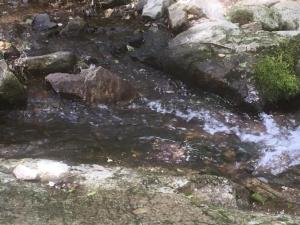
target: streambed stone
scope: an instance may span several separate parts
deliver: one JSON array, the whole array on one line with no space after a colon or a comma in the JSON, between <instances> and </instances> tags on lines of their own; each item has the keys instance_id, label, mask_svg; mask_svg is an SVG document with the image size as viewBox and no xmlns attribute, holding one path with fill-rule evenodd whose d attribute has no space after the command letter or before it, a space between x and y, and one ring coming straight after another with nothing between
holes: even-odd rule
<instances>
[{"instance_id":1,"label":"streambed stone","mask_svg":"<svg viewBox=\"0 0 300 225\"><path fill-rule=\"evenodd\" d=\"M84 21L85 20L79 17L77 17L69 21L67 25L61 30L60 34L67 37L76 37L84 34L87 26L87 23Z\"/></svg>"},{"instance_id":2,"label":"streambed stone","mask_svg":"<svg viewBox=\"0 0 300 225\"><path fill-rule=\"evenodd\" d=\"M58 93L64 95L69 95L73 96L78 97L91 104L106 103L128 102L137 97L137 92L133 86L127 81L123 80L117 75L109 71L102 67L93 68L84 70L79 74L70 74L58 73L50 74L46 77L46 81L50 83L54 90Z\"/></svg>"},{"instance_id":3,"label":"streambed stone","mask_svg":"<svg viewBox=\"0 0 300 225\"><path fill-rule=\"evenodd\" d=\"M73 70L76 63L76 57L73 53L64 51L60 51L62 52L57 52L45 55L22 58L19 64L19 66L23 68L24 72L28 75L41 75L39 76L50 74L48 73L63 72L69 72Z\"/></svg>"},{"instance_id":4,"label":"streambed stone","mask_svg":"<svg viewBox=\"0 0 300 225\"><path fill-rule=\"evenodd\" d=\"M38 31L45 31L56 27L57 25L57 24L51 21L49 15L45 13L41 14L39 14L34 17L32 24L33 29L37 30Z\"/></svg>"}]
</instances>

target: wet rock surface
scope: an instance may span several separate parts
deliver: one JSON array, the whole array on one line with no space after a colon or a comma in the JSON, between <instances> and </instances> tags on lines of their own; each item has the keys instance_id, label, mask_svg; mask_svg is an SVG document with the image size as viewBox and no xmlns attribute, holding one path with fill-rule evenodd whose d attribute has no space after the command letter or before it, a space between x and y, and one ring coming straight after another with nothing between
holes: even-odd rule
<instances>
[{"instance_id":1,"label":"wet rock surface","mask_svg":"<svg viewBox=\"0 0 300 225\"><path fill-rule=\"evenodd\" d=\"M68 37L74 37L82 35L86 32L87 24L82 18L78 17L68 22L68 24L61 30L60 34L65 36Z\"/></svg>"},{"instance_id":2,"label":"wet rock surface","mask_svg":"<svg viewBox=\"0 0 300 225\"><path fill-rule=\"evenodd\" d=\"M213 176L205 176L193 175L193 170L183 176L168 170L159 168L142 168L135 170L119 167L105 167L97 165L89 165L71 166L69 172L72 176L64 180L42 184L37 183L19 182L9 173L16 165L43 163L43 160L35 160L27 159L23 162L14 160L1 160L1 167L0 180L1 184L0 199L6 204L1 206L0 216L2 224L38 224L42 223L51 224L71 224L75 223L88 224L93 224L97 221L101 220L100 224L129 224L135 223L160 224L166 223L181 224L209 223L216 224L242 224L265 223L298 224L299 218L281 214L275 215L264 215L260 213L239 211L231 203L235 198L232 184L226 179ZM188 183L191 191L186 196L182 191ZM214 194L218 196L221 204L231 208L222 208L215 200ZM11 217L12 213L16 215L20 213L18 217ZM20 194L15 195L16 191ZM222 192L216 191L218 189Z\"/></svg>"},{"instance_id":3,"label":"wet rock surface","mask_svg":"<svg viewBox=\"0 0 300 225\"><path fill-rule=\"evenodd\" d=\"M259 111L262 109L261 105L263 104L258 92L255 87L255 82L250 71L255 59L251 55L243 54L233 54L229 49L218 46L202 44L194 44L190 45L185 45L171 48L164 52L161 60L163 68L183 80L187 81L200 88L225 96L232 101L232 103L240 106L244 106L250 110ZM211 54L216 48L219 53L213 56Z\"/></svg>"},{"instance_id":4,"label":"wet rock surface","mask_svg":"<svg viewBox=\"0 0 300 225\"><path fill-rule=\"evenodd\" d=\"M49 82L55 91L60 94L78 97L91 104L108 103L124 102L128 102L132 100L138 96L137 92L133 86L128 82L123 80L118 76L105 69L102 67L93 68L84 70L79 74L67 74L61 73L51 74L46 77L46 81Z\"/></svg>"},{"instance_id":5,"label":"wet rock surface","mask_svg":"<svg viewBox=\"0 0 300 225\"><path fill-rule=\"evenodd\" d=\"M64 51L65 52L57 52L45 55L39 56L27 57L20 60L20 64L19 66L23 69L24 73L30 76L34 75L41 76L46 75L50 73L61 72L68 72L73 70L76 63L76 58L74 54L73 53Z\"/></svg>"},{"instance_id":6,"label":"wet rock surface","mask_svg":"<svg viewBox=\"0 0 300 225\"><path fill-rule=\"evenodd\" d=\"M25 88L20 82L14 74L9 70L8 66L4 60L0 60L0 109L2 110L8 108L21 107L25 104L26 100L26 93Z\"/></svg>"},{"instance_id":7,"label":"wet rock surface","mask_svg":"<svg viewBox=\"0 0 300 225\"><path fill-rule=\"evenodd\" d=\"M38 31L45 31L56 27L57 25L57 24L51 21L49 15L45 13L43 14L39 14L35 16L32 22L32 28Z\"/></svg>"}]
</instances>

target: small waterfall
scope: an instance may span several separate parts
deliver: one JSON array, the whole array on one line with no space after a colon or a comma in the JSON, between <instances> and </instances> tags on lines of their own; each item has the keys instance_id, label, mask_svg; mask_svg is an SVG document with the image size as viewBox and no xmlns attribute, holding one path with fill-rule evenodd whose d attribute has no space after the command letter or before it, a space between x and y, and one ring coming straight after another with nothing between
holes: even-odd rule
<instances>
[{"instance_id":1,"label":"small waterfall","mask_svg":"<svg viewBox=\"0 0 300 225\"><path fill-rule=\"evenodd\" d=\"M241 126L244 122L242 119L235 115L226 112L221 119L217 114L205 109L196 110L188 109L184 110L184 111L165 106L159 101L149 101L147 104L150 109L163 114L172 114L179 118L186 120L188 122L194 119L200 120L205 123L201 125L203 130L211 135L218 133L234 134L238 136L242 142L255 143L258 147L259 154L261 156L256 163L256 172L264 171L272 173L274 175L280 174L292 166L299 165L300 163L300 126L293 130L283 126L279 126L272 116L264 113L260 114L261 124L260 124L265 130L259 133L250 127L248 129Z\"/></svg>"}]
</instances>

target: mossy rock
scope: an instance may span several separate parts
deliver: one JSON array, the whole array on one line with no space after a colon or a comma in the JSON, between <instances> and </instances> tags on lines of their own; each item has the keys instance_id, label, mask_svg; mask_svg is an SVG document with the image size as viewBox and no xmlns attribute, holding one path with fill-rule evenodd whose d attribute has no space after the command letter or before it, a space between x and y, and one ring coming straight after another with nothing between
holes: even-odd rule
<instances>
[{"instance_id":1,"label":"mossy rock","mask_svg":"<svg viewBox=\"0 0 300 225\"><path fill-rule=\"evenodd\" d=\"M300 82L299 78L295 75L295 66L297 61L300 54L300 35L288 41L283 42L280 46L265 50L261 52L257 62L255 66L255 76L257 85L262 95L267 102L271 103L275 103L279 101L288 100L297 96L300 95Z\"/></svg>"},{"instance_id":2,"label":"mossy rock","mask_svg":"<svg viewBox=\"0 0 300 225\"><path fill-rule=\"evenodd\" d=\"M25 89L24 87L13 73L9 71L6 64L4 60L0 60L0 109L14 108L23 105L26 101L26 94Z\"/></svg>"},{"instance_id":3,"label":"mossy rock","mask_svg":"<svg viewBox=\"0 0 300 225\"><path fill-rule=\"evenodd\" d=\"M228 15L230 20L234 23L238 23L241 25L247 24L253 22L257 22L261 23L264 30L272 31L273 30L278 30L280 26L280 18L278 14L271 9L265 6L261 5L257 5L253 6L235 6L229 11Z\"/></svg>"},{"instance_id":4,"label":"mossy rock","mask_svg":"<svg viewBox=\"0 0 300 225\"><path fill-rule=\"evenodd\" d=\"M236 9L232 9L229 14L229 19L230 17L231 22L236 23L238 23L240 25L249 24L247 23L253 22L254 18L253 12L250 11L250 10L242 8L234 8Z\"/></svg>"}]
</instances>

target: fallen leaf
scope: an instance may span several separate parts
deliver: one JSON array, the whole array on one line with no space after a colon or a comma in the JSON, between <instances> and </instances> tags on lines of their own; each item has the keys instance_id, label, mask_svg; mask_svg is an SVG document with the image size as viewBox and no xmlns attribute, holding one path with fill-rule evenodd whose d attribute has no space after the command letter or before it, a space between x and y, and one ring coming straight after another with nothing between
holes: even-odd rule
<instances>
[{"instance_id":1,"label":"fallen leaf","mask_svg":"<svg viewBox=\"0 0 300 225\"><path fill-rule=\"evenodd\" d=\"M138 215L147 213L147 209L145 208L138 208L134 210L133 209L133 214Z\"/></svg>"},{"instance_id":2,"label":"fallen leaf","mask_svg":"<svg viewBox=\"0 0 300 225\"><path fill-rule=\"evenodd\" d=\"M86 195L89 197L96 195L97 192L95 191L91 192L90 192Z\"/></svg>"}]
</instances>

